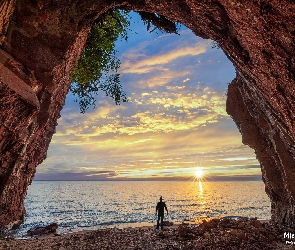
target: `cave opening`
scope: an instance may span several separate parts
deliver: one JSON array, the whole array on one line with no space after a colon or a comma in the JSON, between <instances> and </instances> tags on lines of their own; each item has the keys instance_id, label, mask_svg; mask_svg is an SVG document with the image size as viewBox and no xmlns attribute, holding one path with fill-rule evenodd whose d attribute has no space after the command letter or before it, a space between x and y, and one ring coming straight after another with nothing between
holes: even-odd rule
<instances>
[{"instance_id":1,"label":"cave opening","mask_svg":"<svg viewBox=\"0 0 295 250\"><path fill-rule=\"evenodd\" d=\"M165 196L175 214L170 220L177 222L183 220L186 212L196 221L202 217L233 215L269 218L269 201L263 189L260 166L255 157L253 150L241 144L241 137L235 124L225 110L226 94L228 84L235 76L235 69L222 50L214 46L212 40L199 38L183 25L179 30L179 35L156 32L150 32L140 21L139 15L132 13L128 42L117 40L116 47L121 64L120 71L123 88L128 97L129 101L118 106L102 92L98 93L96 107L88 109L85 114L79 113L79 106L73 95L69 93L49 148L47 158L37 169L35 179L29 188L25 206L27 214L25 223L21 226L20 232L44 222L49 223L54 219L64 229L75 223L77 228L107 225L116 225L116 219L123 225L129 225L136 221L142 223L152 223L150 207L156 193L149 188L146 181L153 181L151 185L156 185L158 190L163 188L161 181L171 181L184 193L186 188L190 193L187 199L188 207L195 201L203 205L193 209L184 208L176 213L180 198L169 194L169 190L165 190ZM230 189L236 189L235 181L251 181L247 184L255 191L256 195L250 195L250 188L244 189L242 182L238 185L240 190L227 199L236 201L240 206L233 205L232 210L220 209L220 212L206 210L206 205L212 201L203 198L203 192L209 192L213 199L228 194ZM138 196L136 202L141 198L145 201L143 216L136 217L135 210L127 211L120 207L132 192ZM109 201L114 202L120 206L107 218L101 219L106 211L101 212L103 202L110 206ZM193 182L195 169L202 169L205 178L209 183L196 186ZM257 200L261 201L257 210L248 212L249 204L256 204ZM224 185L217 181L223 181L228 188L221 194L213 195ZM142 191L147 199L137 194L137 188L141 190L143 185L150 193ZM104 188L108 191L102 199L97 201L97 196ZM125 190L125 186L132 190L130 194ZM76 214L75 210L80 210L80 218ZM96 185L90 181L100 181ZM136 209L141 207L136 203Z\"/></svg>"},{"instance_id":2,"label":"cave opening","mask_svg":"<svg viewBox=\"0 0 295 250\"><path fill-rule=\"evenodd\" d=\"M161 14L173 21L179 21L188 27L196 34L204 38L210 38L218 42L236 68L237 76L229 86L228 93L227 111L233 118L242 134L243 142L253 148L260 163L266 192L271 200L272 221L279 224L294 225L295 212L294 199L295 188L292 184L294 179L294 91L294 15L292 15L294 8L292 1L275 2L271 1L265 9L265 2L249 1L241 3L218 1L210 2L176 1L172 5L170 1L130 1L123 2L119 1L113 3L93 1L80 1L72 5L65 1L59 2L20 1L4 1L3 18L0 23L1 33L1 101L6 104L1 106L1 145L0 228L9 227L22 222L25 212L23 204L28 188L35 174L36 168L46 157L48 146L55 131L56 123L63 105L70 82L70 72L81 50L93 19L114 5L127 4L131 9Z\"/></svg>"}]
</instances>

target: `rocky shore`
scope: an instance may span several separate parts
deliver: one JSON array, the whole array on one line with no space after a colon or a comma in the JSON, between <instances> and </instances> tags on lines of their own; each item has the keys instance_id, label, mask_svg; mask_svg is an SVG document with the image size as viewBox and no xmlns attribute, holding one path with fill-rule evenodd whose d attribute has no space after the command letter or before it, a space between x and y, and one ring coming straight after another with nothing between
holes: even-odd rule
<instances>
[{"instance_id":1,"label":"rocky shore","mask_svg":"<svg viewBox=\"0 0 295 250\"><path fill-rule=\"evenodd\" d=\"M115 228L103 229L60 235L51 235L46 237L42 236L37 238L23 239L14 239L4 238L0 239L0 250L16 249L31 250L44 249L97 249L102 250L107 249L111 250L130 249L186 249L248 249L293 249L292 240L287 243L283 233L295 233L294 229L273 225L267 222L262 222L256 219L241 218L239 219L220 219L204 220L202 223L194 225L184 224L164 228L164 230L157 230L153 227L129 228L121 229Z\"/></svg>"}]
</instances>

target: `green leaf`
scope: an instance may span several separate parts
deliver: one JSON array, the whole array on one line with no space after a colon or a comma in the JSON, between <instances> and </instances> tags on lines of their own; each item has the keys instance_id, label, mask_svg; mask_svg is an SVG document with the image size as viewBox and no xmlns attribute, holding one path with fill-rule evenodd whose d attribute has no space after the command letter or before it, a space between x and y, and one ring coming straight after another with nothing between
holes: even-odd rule
<instances>
[{"instance_id":1,"label":"green leaf","mask_svg":"<svg viewBox=\"0 0 295 250\"><path fill-rule=\"evenodd\" d=\"M70 87L70 91L75 95L80 106L80 112L84 113L91 105L95 107L95 100L94 96L101 90L103 91L115 101L116 105L120 104L121 101L126 102L127 98L121 86L119 74L117 73L120 66L120 60L116 57L115 42L119 38L127 40L127 29L130 24L127 16L127 12L116 9L111 9L102 16L93 26L87 39L86 45L81 57L72 73L72 80L73 82Z\"/></svg>"}]
</instances>

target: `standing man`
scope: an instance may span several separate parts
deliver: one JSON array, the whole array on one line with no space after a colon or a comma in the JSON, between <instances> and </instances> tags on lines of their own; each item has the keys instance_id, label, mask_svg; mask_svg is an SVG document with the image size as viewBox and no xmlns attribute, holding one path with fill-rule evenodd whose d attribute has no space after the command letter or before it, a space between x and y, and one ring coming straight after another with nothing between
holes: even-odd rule
<instances>
[{"instance_id":1,"label":"standing man","mask_svg":"<svg viewBox=\"0 0 295 250\"><path fill-rule=\"evenodd\" d=\"M157 203L156 210L156 216L158 212L158 216L157 225L156 229L159 229L159 222L161 218L161 230L163 230L163 223L164 213L164 209L166 210L167 214L168 217L168 212L165 202L162 201L162 195L160 198L160 202Z\"/></svg>"}]
</instances>

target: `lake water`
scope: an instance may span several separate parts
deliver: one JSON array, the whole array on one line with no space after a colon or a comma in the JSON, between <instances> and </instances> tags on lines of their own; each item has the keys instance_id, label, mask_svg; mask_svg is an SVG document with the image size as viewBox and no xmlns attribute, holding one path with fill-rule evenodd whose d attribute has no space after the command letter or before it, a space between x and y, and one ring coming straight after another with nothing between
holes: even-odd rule
<instances>
[{"instance_id":1,"label":"lake water","mask_svg":"<svg viewBox=\"0 0 295 250\"><path fill-rule=\"evenodd\" d=\"M38 225L47 225L54 222L58 223L60 233L105 227L124 227L132 225L153 225L156 219L155 208L161 194L166 202L170 215L164 219L174 222L180 222L187 221L194 222L204 218L231 216L238 216L257 217L261 219L270 219L270 201L264 191L264 185L262 181L232 182L186 182L166 181L162 182L152 181L76 181L34 181L29 188L27 197L25 201L26 213L25 223L18 229L16 236L20 237L25 234L28 229Z\"/></svg>"}]
</instances>

